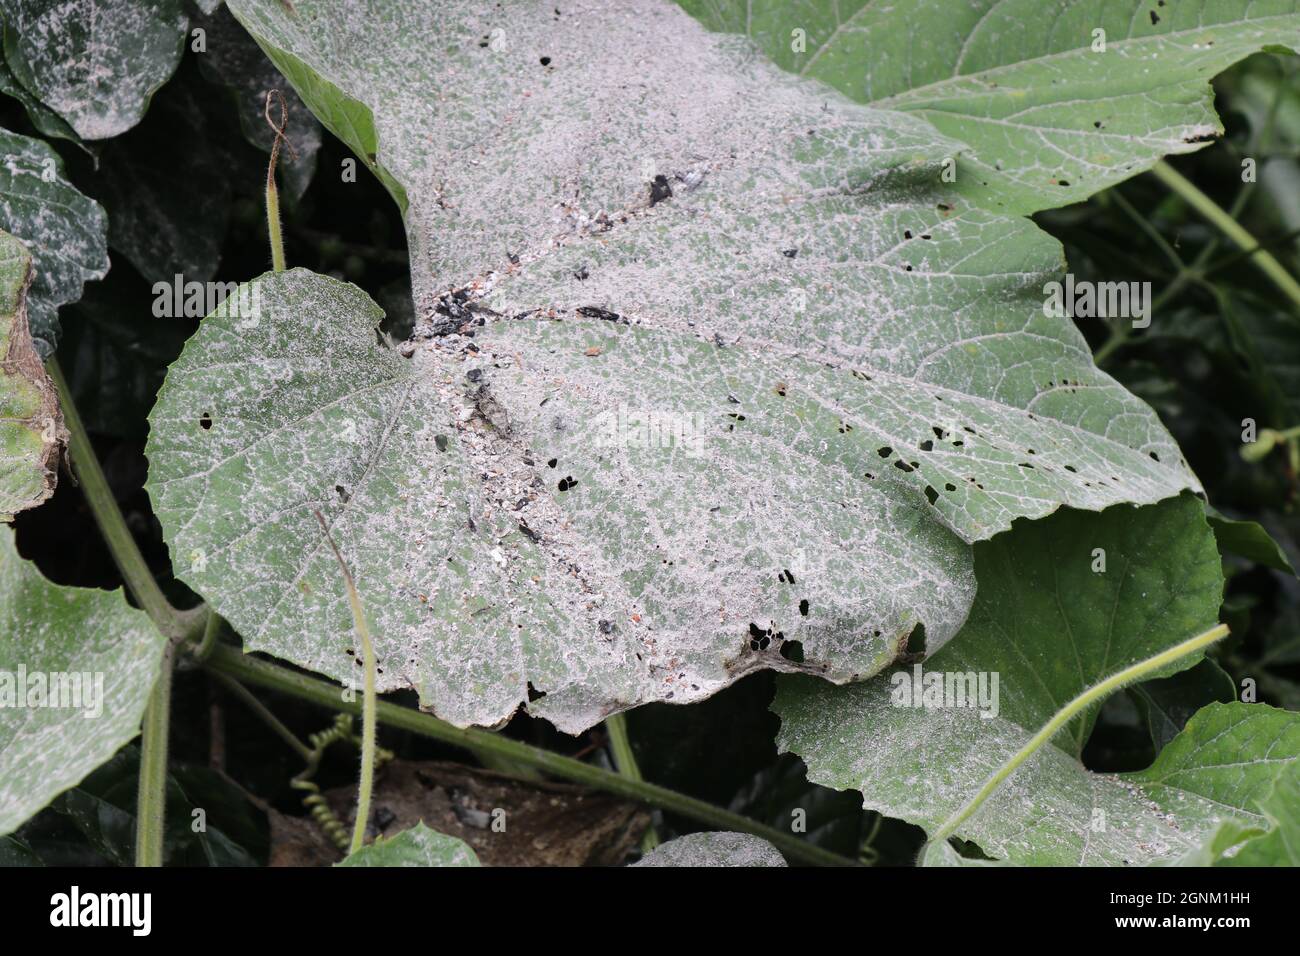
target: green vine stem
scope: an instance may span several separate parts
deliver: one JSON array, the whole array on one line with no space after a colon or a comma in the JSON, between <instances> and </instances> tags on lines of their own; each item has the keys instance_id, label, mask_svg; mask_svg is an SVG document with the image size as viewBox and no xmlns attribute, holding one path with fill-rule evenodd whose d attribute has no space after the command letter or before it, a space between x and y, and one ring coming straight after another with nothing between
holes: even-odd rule
<instances>
[{"instance_id":1,"label":"green vine stem","mask_svg":"<svg viewBox=\"0 0 1300 956\"><path fill-rule=\"evenodd\" d=\"M172 607L157 584L130 532L113 496L80 417L65 379L56 359L50 358L47 369L56 387L69 435L69 453L71 467L124 582L137 602L163 634L170 638L182 638L200 625L195 612L181 612Z\"/></svg>"},{"instance_id":2,"label":"green vine stem","mask_svg":"<svg viewBox=\"0 0 1300 956\"><path fill-rule=\"evenodd\" d=\"M135 862L137 867L162 867L163 859L170 705L175 645L168 640L164 648L159 676L150 694L143 719L137 803L136 846Z\"/></svg>"},{"instance_id":3,"label":"green vine stem","mask_svg":"<svg viewBox=\"0 0 1300 956\"><path fill-rule=\"evenodd\" d=\"M205 605L188 611L177 610L167 601L147 565L112 494L58 362L52 357L46 367L57 390L69 438L69 463L115 563L129 591L166 640L159 677L151 691L143 719L137 814L136 861L139 866L162 866L171 686L175 642L195 638L209 622Z\"/></svg>"},{"instance_id":4,"label":"green vine stem","mask_svg":"<svg viewBox=\"0 0 1300 956\"><path fill-rule=\"evenodd\" d=\"M669 811L719 829L750 833L771 842L792 862L820 865L853 866L856 862L777 829L756 822L741 815L645 781L634 781L623 775L484 730L456 727L427 714L384 701L377 701L376 718L387 725L459 747L492 753L558 777ZM288 694L327 708L357 714L361 708L357 702L343 700L337 685L252 656L226 645L216 646L204 666L245 683Z\"/></svg>"},{"instance_id":5,"label":"green vine stem","mask_svg":"<svg viewBox=\"0 0 1300 956\"><path fill-rule=\"evenodd\" d=\"M944 822L930 837L930 844L940 843L954 834L958 827L977 811L987 798L1033 754L1051 739L1072 719L1089 706L1103 699L1123 686L1225 637L1228 633L1228 626L1221 624L1213 628L1142 661L1129 666L1084 691L1067 703L1015 754L992 775L972 798Z\"/></svg>"},{"instance_id":6,"label":"green vine stem","mask_svg":"<svg viewBox=\"0 0 1300 956\"><path fill-rule=\"evenodd\" d=\"M627 726L626 714L618 713L606 718L605 725L609 738L613 761L618 772L625 777L635 782L642 782L643 778L633 752ZM660 842L655 828L652 824L646 831L642 841L642 852L649 852L658 846Z\"/></svg>"},{"instance_id":7,"label":"green vine stem","mask_svg":"<svg viewBox=\"0 0 1300 956\"><path fill-rule=\"evenodd\" d=\"M305 744L250 691L246 687L224 673L209 670L210 676L216 680L234 696L238 699L300 757L307 763L313 758L313 749Z\"/></svg>"},{"instance_id":8,"label":"green vine stem","mask_svg":"<svg viewBox=\"0 0 1300 956\"><path fill-rule=\"evenodd\" d=\"M219 639L224 623L224 619L216 613L209 613L206 621L201 640L193 649L192 653L195 659L201 662L206 658Z\"/></svg>"},{"instance_id":9,"label":"green vine stem","mask_svg":"<svg viewBox=\"0 0 1300 956\"><path fill-rule=\"evenodd\" d=\"M1290 275L1272 254L1262 247L1260 243L1228 213L1191 182L1179 173L1165 161L1161 159L1152 169L1152 173L1243 250L1286 296L1296 308L1300 309L1300 282Z\"/></svg>"},{"instance_id":10,"label":"green vine stem","mask_svg":"<svg viewBox=\"0 0 1300 956\"><path fill-rule=\"evenodd\" d=\"M350 571L331 535L320 511L313 511L315 516L341 570L356 631L362 644L364 679L361 748L361 764L357 813L349 852L356 852L362 847L368 822L376 759L376 733L377 667L374 649L364 611Z\"/></svg>"}]
</instances>

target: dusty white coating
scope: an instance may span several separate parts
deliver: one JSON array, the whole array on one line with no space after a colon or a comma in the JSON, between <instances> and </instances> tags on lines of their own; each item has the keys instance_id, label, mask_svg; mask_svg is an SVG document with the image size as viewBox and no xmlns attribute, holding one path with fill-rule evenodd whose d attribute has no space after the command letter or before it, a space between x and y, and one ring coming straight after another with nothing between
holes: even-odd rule
<instances>
[{"instance_id":1,"label":"dusty white coating","mask_svg":"<svg viewBox=\"0 0 1300 956\"><path fill-rule=\"evenodd\" d=\"M1112 866L1168 863L1201 847L1224 820L1259 826L1263 821L1255 803L1279 777L1294 773L1300 758L1300 718L1268 706L1214 703L1197 713L1148 770L1132 774L1095 774L1055 745L1045 745L1018 768L957 831L957 836L975 842L989 857L1020 865L1061 866ZM892 706L889 682L879 679L831 696L807 693L792 682L782 689L777 705L784 718L777 745L800 755L809 766L809 780L834 788L861 790L866 808L917 824L932 833L978 791L985 781L1027 742L1033 731L1000 717L989 721L969 708L915 709ZM926 862L941 862L942 844L933 848Z\"/></svg>"},{"instance_id":2,"label":"dusty white coating","mask_svg":"<svg viewBox=\"0 0 1300 956\"><path fill-rule=\"evenodd\" d=\"M164 642L143 612L128 606L124 593L56 586L44 579L37 567L17 554L12 530L0 527L0 672L9 676L15 694L31 687L16 683L18 675L83 674L100 675L103 693L98 708L0 706L0 836L13 831L61 792L75 785L139 733L141 716L158 673Z\"/></svg>"},{"instance_id":3,"label":"dusty white coating","mask_svg":"<svg viewBox=\"0 0 1300 956\"><path fill-rule=\"evenodd\" d=\"M44 141L0 129L0 228L22 240L33 258L33 275L27 298L29 322L38 351L45 357L52 352L58 336L57 309L62 305L79 300L84 282L104 277L109 267L106 236L107 224L103 207L76 190L66 178L60 156Z\"/></svg>"},{"instance_id":4,"label":"dusty white coating","mask_svg":"<svg viewBox=\"0 0 1300 956\"><path fill-rule=\"evenodd\" d=\"M975 592L968 543L1059 507L1159 500L1196 483L1151 411L1095 369L1072 325L1042 316L1040 290L1059 253L1031 224L953 205L937 174L952 145L915 117L858 108L818 85L785 76L737 38L712 36L668 3L491 4L295 4L240 2L231 7L272 49L288 50L373 110L383 166L406 187L420 324L399 355L376 346L373 305L353 289L299 271L264 280L261 324L211 316L170 373L152 420L150 487L180 572L258 647L337 677L353 676L351 628L337 575L309 511L320 507L353 564L380 643L383 688L415 687L425 705L455 723L498 723L522 703L571 732L645 700L697 701L756 668L803 670L841 682L873 674L893 660L918 622L934 650L960 627ZM646 439L645 421L689 423L698 446Z\"/></svg>"},{"instance_id":5,"label":"dusty white coating","mask_svg":"<svg viewBox=\"0 0 1300 956\"><path fill-rule=\"evenodd\" d=\"M8 63L20 82L48 107L63 117L82 139L107 139L128 130L142 119L151 96L170 77L180 60L188 21L178 0L0 0L6 27L15 34L6 51Z\"/></svg>"},{"instance_id":6,"label":"dusty white coating","mask_svg":"<svg viewBox=\"0 0 1300 956\"><path fill-rule=\"evenodd\" d=\"M749 834L730 832L702 832L679 837L662 844L633 865L639 867L783 867L787 865L779 851L765 840Z\"/></svg>"}]
</instances>

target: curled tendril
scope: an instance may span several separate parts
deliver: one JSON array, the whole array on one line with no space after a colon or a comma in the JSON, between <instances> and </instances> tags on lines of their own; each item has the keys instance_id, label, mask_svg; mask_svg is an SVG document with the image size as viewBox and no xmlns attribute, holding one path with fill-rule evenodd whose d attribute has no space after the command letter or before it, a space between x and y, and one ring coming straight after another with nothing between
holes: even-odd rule
<instances>
[{"instance_id":1,"label":"curled tendril","mask_svg":"<svg viewBox=\"0 0 1300 956\"><path fill-rule=\"evenodd\" d=\"M287 149L292 160L296 161L298 157L295 148L286 135L286 131L288 120L288 105L283 93L277 89L269 89L266 94L264 114L267 123L274 133L274 139L268 171L268 178L273 178L282 144ZM278 123L273 119L271 111L274 100L279 101L280 117Z\"/></svg>"}]
</instances>

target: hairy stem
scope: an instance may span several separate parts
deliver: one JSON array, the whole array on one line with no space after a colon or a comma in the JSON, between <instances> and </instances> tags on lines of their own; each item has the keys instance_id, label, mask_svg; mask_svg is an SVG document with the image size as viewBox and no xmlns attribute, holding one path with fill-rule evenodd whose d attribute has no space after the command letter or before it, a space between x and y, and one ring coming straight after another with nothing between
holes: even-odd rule
<instances>
[{"instance_id":1,"label":"hairy stem","mask_svg":"<svg viewBox=\"0 0 1300 956\"><path fill-rule=\"evenodd\" d=\"M279 197L275 176L282 144L288 147L291 157L297 156L285 133L288 121L288 104L281 92L273 89L266 92L264 115L267 123L274 133L274 139L268 164L265 193L269 244L271 249L273 271L285 272L286 266L281 224ZM271 106L277 99L280 106L280 119L278 123L271 116Z\"/></svg>"},{"instance_id":2,"label":"hairy stem","mask_svg":"<svg viewBox=\"0 0 1300 956\"><path fill-rule=\"evenodd\" d=\"M362 646L364 677L361 760L358 805L352 838L349 852L355 852L362 847L368 822L376 759L376 709L377 693L376 658L365 614L351 573L332 537L321 513L315 510L315 517L340 566L355 627Z\"/></svg>"},{"instance_id":3,"label":"hairy stem","mask_svg":"<svg viewBox=\"0 0 1300 956\"><path fill-rule=\"evenodd\" d=\"M804 841L788 833L755 822L743 816L645 781L634 781L622 775L484 730L459 728L424 713L379 700L376 707L377 719L390 726L470 750L489 752L559 777L666 810L716 828L753 834L769 841L792 861L816 865L856 865L853 861ZM361 709L357 702L344 700L336 685L270 662L248 656L233 647L217 645L204 666L248 684L254 684L291 695L327 708L355 714Z\"/></svg>"},{"instance_id":4,"label":"hairy stem","mask_svg":"<svg viewBox=\"0 0 1300 956\"><path fill-rule=\"evenodd\" d=\"M626 714L618 713L606 718L605 725L609 738L614 763L616 768L621 775L635 782L642 782L643 778L633 752L627 726ZM647 853L658 846L660 842L655 828L652 824L647 830L642 841L642 850Z\"/></svg>"},{"instance_id":5,"label":"hairy stem","mask_svg":"<svg viewBox=\"0 0 1300 956\"><path fill-rule=\"evenodd\" d=\"M105 478L57 360L52 357L47 364L48 371L57 389L66 425L70 436L69 447L71 467L124 582L139 605L164 635L175 638L180 613L172 607L157 584L129 530Z\"/></svg>"},{"instance_id":6,"label":"hairy stem","mask_svg":"<svg viewBox=\"0 0 1300 956\"><path fill-rule=\"evenodd\" d=\"M1256 265L1296 307L1300 309L1300 282L1290 275L1272 254L1263 248L1259 242L1229 214L1191 182L1162 160L1152 168L1152 173L1238 246L1245 251Z\"/></svg>"},{"instance_id":7,"label":"hairy stem","mask_svg":"<svg viewBox=\"0 0 1300 956\"><path fill-rule=\"evenodd\" d=\"M282 235L278 191L275 181L273 160L268 172L266 187L266 203L268 234L270 246L273 272L283 272L287 268Z\"/></svg>"},{"instance_id":8,"label":"hairy stem","mask_svg":"<svg viewBox=\"0 0 1300 956\"><path fill-rule=\"evenodd\" d=\"M165 644L159 676L151 692L143 718L138 786L135 861L137 867L161 867L163 863L164 835L170 705L174 652L174 645L170 641Z\"/></svg>"},{"instance_id":9,"label":"hairy stem","mask_svg":"<svg viewBox=\"0 0 1300 956\"><path fill-rule=\"evenodd\" d=\"M238 681L219 671L209 671L210 675L243 703L271 730L306 762L313 760L313 750L304 743L265 706L254 694Z\"/></svg>"},{"instance_id":10,"label":"hairy stem","mask_svg":"<svg viewBox=\"0 0 1300 956\"><path fill-rule=\"evenodd\" d=\"M1046 725L989 778L976 794L942 824L930 837L930 844L938 843L953 835L959 826L975 813L988 797L1020 767L1028 758L1049 741L1072 719L1089 706L1103 699L1123 686L1212 643L1221 639L1228 634L1228 627L1222 624L1124 669L1085 690L1062 707Z\"/></svg>"},{"instance_id":11,"label":"hairy stem","mask_svg":"<svg viewBox=\"0 0 1300 956\"><path fill-rule=\"evenodd\" d=\"M205 605L185 612L176 609L167 601L147 565L112 494L57 360L51 358L46 366L58 392L69 440L70 464L101 533L129 591L166 640L159 677L151 691L143 719L137 813L136 860L138 866L162 866L171 686L175 642L193 638L211 622Z\"/></svg>"}]
</instances>

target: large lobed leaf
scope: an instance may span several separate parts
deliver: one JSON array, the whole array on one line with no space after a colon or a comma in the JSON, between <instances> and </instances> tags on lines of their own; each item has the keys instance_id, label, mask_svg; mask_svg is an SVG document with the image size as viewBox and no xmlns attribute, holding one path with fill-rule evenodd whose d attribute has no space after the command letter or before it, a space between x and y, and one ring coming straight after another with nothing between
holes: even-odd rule
<instances>
[{"instance_id":1,"label":"large lobed leaf","mask_svg":"<svg viewBox=\"0 0 1300 956\"><path fill-rule=\"evenodd\" d=\"M62 792L75 785L139 733L140 721L159 668L165 642L141 611L128 606L123 593L57 586L46 580L35 566L17 554L12 530L0 526L0 835L11 832ZM74 677L80 681L80 706L69 706L79 698L61 695L55 707L54 688L72 689ZM45 687L38 698L33 687Z\"/></svg>"},{"instance_id":2,"label":"large lobed leaf","mask_svg":"<svg viewBox=\"0 0 1300 956\"><path fill-rule=\"evenodd\" d=\"M876 673L894 660L919 622L933 651L964 621L974 590L969 543L1058 508L1155 501L1197 484L1151 411L1096 369L1072 324L1043 314L1040 288L1058 262L1056 247L1027 222L951 204L937 159L956 147L916 117L861 108L750 56L742 39L713 36L670 4L628 0L575 13L477 3L352 6L240 2L230 5L278 63L287 50L326 83L370 104L381 144L378 162L405 187L420 324L405 358L375 342L376 309L358 290L300 271L256 280L259 316L212 315L170 372L152 419L150 490L181 573L258 648L345 680L356 673L346 601L310 510L321 508L354 568L379 642L382 688L416 687L424 705L455 723L497 723L523 703L571 732L646 700L699 700L755 668L801 670L842 682Z\"/></svg>"},{"instance_id":3,"label":"large lobed leaf","mask_svg":"<svg viewBox=\"0 0 1300 956\"><path fill-rule=\"evenodd\" d=\"M1300 48L1300 4L1292 0L1080 0L1044 4L1043 0L899 0L886 4L862 0L678 0L711 28L747 34L785 69L821 80L862 103L924 115L939 131L969 146L957 162L957 188L973 201L1024 214L1076 202L1148 168L1164 155L1196 150L1222 133L1209 81L1232 64L1263 48Z\"/></svg>"},{"instance_id":4,"label":"large lobed leaf","mask_svg":"<svg viewBox=\"0 0 1300 956\"><path fill-rule=\"evenodd\" d=\"M919 706L901 691L910 669L844 689L794 677L781 683L774 708L783 718L778 745L803 757L811 780L833 788L861 790L867 807L935 831L1063 705L1099 680L1213 625L1221 596L1222 578L1213 539L1198 501L1185 497L1136 511L1120 506L1095 517L1066 511L976 546L976 570L981 586L970 620L956 640L922 664L923 672L940 675L997 676L996 706ZM1247 833L1255 837L1277 813L1260 806L1273 785L1300 767L1300 716L1259 704L1213 703L1194 715L1144 772L1118 775L1091 773L1077 760L1091 726L1091 716L1079 717L1012 774L956 832L995 860L1032 865L1111 865L1170 862L1203 852L1226 824L1235 836L1211 855L1210 863ZM943 842L930 847L927 862L964 862ZM1095 571L1097 548L1105 551L1105 571Z\"/></svg>"}]
</instances>

